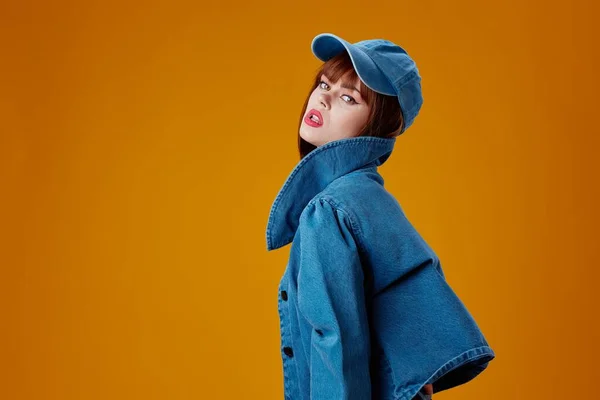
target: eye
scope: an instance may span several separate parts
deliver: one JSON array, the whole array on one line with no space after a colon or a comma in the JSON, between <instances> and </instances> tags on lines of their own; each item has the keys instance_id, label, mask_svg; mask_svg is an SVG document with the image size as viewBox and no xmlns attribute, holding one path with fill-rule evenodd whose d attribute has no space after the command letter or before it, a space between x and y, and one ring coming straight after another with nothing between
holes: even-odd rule
<instances>
[{"instance_id":1,"label":"eye","mask_svg":"<svg viewBox=\"0 0 600 400\"><path fill-rule=\"evenodd\" d=\"M345 102L348 102L346 103L353 104L357 104L357 103L352 97L347 95L342 95L349 98L350 100Z\"/></svg>"},{"instance_id":2,"label":"eye","mask_svg":"<svg viewBox=\"0 0 600 400\"><path fill-rule=\"evenodd\" d=\"M345 99L344 101L349 104L358 104L355 99L348 95L342 95L343 98L344 96L350 99L351 100L346 101ZM323 84L327 86L329 86L325 81L321 80L319 83L319 87L323 89L326 89L321 85Z\"/></svg>"}]
</instances>

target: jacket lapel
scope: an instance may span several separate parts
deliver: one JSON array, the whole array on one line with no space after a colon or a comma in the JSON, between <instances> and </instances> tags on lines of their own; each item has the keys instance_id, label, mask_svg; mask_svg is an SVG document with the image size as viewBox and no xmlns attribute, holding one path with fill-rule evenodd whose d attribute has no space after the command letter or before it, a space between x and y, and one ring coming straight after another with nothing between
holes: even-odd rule
<instances>
[{"instance_id":1,"label":"jacket lapel","mask_svg":"<svg viewBox=\"0 0 600 400\"><path fill-rule=\"evenodd\" d=\"M393 150L396 138L360 137L351 137L330 142L318 147L301 159L289 175L275 199L271 208L266 231L267 251L279 248L291 242L298 227L299 219L303 210L313 197L322 191L334 180L353 171L369 166L380 166L388 159Z\"/></svg>"}]
</instances>

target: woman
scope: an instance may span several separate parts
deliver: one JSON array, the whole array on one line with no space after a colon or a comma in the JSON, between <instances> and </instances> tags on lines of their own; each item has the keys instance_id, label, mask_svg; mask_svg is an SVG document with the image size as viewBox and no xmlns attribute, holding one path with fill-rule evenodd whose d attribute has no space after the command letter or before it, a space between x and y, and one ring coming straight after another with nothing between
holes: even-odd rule
<instances>
[{"instance_id":1,"label":"woman","mask_svg":"<svg viewBox=\"0 0 600 400\"><path fill-rule=\"evenodd\" d=\"M271 208L266 234L268 252L292 242L289 260L279 285L278 309L280 320L285 399L429 399L432 394L466 383L482 372L495 355L467 309L446 282L439 259L410 223L397 200L384 188L383 179L377 170L391 155L397 137L411 126L422 105L421 79L414 62L400 46L383 39L367 40L352 44L333 34L321 34L312 39L312 52L324 63L318 71L301 113L298 141L300 160L280 190Z\"/></svg>"}]
</instances>

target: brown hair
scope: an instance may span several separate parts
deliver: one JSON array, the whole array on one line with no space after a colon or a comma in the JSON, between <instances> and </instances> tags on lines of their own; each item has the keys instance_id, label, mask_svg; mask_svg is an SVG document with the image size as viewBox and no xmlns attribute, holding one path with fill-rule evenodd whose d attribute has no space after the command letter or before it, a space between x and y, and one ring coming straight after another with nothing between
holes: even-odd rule
<instances>
[{"instance_id":1,"label":"brown hair","mask_svg":"<svg viewBox=\"0 0 600 400\"><path fill-rule=\"evenodd\" d=\"M367 122L358 136L372 136L386 138L398 136L402 129L404 122L399 102L397 97L378 93L369 88L361 81L359 89L361 96L370 107L370 113ZM300 116L300 121L298 129L298 147L301 159L317 147L303 139L299 133L303 120L311 93L319 84L323 74L335 84L345 74L350 73L346 79L356 80L358 76L347 51L344 51L327 61L320 67L315 76L314 81L302 109Z\"/></svg>"}]
</instances>

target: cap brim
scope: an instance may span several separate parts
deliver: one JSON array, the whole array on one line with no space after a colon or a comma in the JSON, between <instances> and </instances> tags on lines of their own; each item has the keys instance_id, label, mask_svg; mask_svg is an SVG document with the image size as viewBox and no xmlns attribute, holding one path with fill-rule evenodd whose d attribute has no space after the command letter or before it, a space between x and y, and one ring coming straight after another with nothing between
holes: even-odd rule
<instances>
[{"instance_id":1,"label":"cap brim","mask_svg":"<svg viewBox=\"0 0 600 400\"><path fill-rule=\"evenodd\" d=\"M366 86L378 93L395 96L396 94L393 87L371 58L360 49L343 39L331 33L323 33L314 37L311 44L311 49L314 55L320 60L325 62L334 57L346 49L359 78Z\"/></svg>"}]
</instances>

